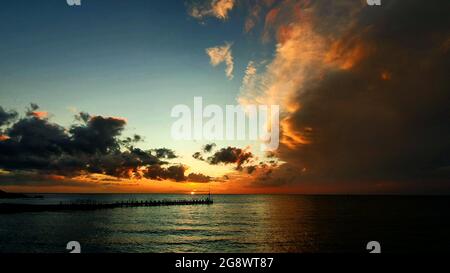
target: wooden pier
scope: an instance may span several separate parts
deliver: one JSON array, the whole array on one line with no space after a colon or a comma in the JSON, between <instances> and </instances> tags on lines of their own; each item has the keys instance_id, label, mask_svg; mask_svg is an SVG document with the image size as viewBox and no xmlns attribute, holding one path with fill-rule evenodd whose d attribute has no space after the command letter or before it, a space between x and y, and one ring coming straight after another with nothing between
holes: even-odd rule
<instances>
[{"instance_id":1,"label":"wooden pier","mask_svg":"<svg viewBox=\"0 0 450 273\"><path fill-rule=\"evenodd\" d=\"M183 200L164 200L156 201L158 200L142 201L124 201L109 203L104 203L92 201L88 202L67 203L53 204L0 204L0 214L27 212L59 211L88 211L104 209L126 208L147 207L170 206L202 205L209 205L213 204L213 200L209 197L205 199Z\"/></svg>"}]
</instances>

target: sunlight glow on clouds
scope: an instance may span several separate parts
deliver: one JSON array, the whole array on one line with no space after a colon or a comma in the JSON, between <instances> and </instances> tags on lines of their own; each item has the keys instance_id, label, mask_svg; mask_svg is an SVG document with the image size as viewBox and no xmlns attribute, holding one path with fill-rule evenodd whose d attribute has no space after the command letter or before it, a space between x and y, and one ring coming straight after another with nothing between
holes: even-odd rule
<instances>
[{"instance_id":1,"label":"sunlight glow on clouds","mask_svg":"<svg viewBox=\"0 0 450 273\"><path fill-rule=\"evenodd\" d=\"M235 5L235 0L210 0L204 5L193 5L189 13L191 17L202 20L205 17L214 17L219 19L224 20L228 19L228 13L232 10Z\"/></svg>"},{"instance_id":2,"label":"sunlight glow on clouds","mask_svg":"<svg viewBox=\"0 0 450 273\"><path fill-rule=\"evenodd\" d=\"M226 192L240 193L267 187L273 192L286 186L286 192L378 192L393 184L400 192L450 189L450 131L449 122L450 18L443 11L448 9L449 1L442 5L425 5L419 0L391 0L382 8L368 7L366 1L254 0L188 0L152 3L159 7L151 10L132 4L134 20L103 21L123 13L121 9L108 9L106 13L93 18L89 12L79 14L83 20L71 21L71 16L61 17L61 25L41 20L56 11L58 7L24 21L23 35L16 35L18 30L13 17L5 19L7 37L0 61L0 74L6 86L0 90L0 186L18 187L79 188L82 191L103 190L107 187L124 191L152 190L170 192L199 189L209 183L216 183ZM167 137L170 131L168 110L173 106L174 100L189 101L196 96L208 96L207 100L217 104L238 102L243 105L281 105L281 145L274 155L254 154L250 151L253 144L227 141L200 151L200 142L175 143ZM206 58L220 73L223 65L227 79L239 78L239 82L214 78ZM28 101L36 101L50 111L40 111L33 103L24 114L12 109L22 109ZM93 24L97 30L68 35L70 30L88 29ZM8 1L7 6L17 6L34 15L34 9ZM45 43L36 49L36 40L51 41L61 38L59 43ZM91 42L89 47L77 47L80 39ZM79 81L78 73L87 77L88 81ZM99 115L79 113L80 108ZM30 43L24 43L22 37L30 38ZM128 120L113 116L126 116Z\"/></svg>"},{"instance_id":3,"label":"sunlight glow on clouds","mask_svg":"<svg viewBox=\"0 0 450 273\"><path fill-rule=\"evenodd\" d=\"M226 67L225 71L227 78L231 80L234 76L233 77L234 64L231 47L231 43L225 43L225 45L221 46L213 47L205 49L207 54L210 58L210 62L213 67L220 65L221 63L225 63Z\"/></svg>"}]
</instances>

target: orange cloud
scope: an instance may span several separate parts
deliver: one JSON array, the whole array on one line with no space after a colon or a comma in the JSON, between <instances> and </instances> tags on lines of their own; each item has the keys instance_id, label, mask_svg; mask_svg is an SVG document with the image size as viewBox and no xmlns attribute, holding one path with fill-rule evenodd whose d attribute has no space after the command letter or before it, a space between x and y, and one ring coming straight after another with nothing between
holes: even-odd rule
<instances>
[{"instance_id":1,"label":"orange cloud","mask_svg":"<svg viewBox=\"0 0 450 273\"><path fill-rule=\"evenodd\" d=\"M325 63L331 65L335 65L341 69L346 70L350 69L368 54L370 48L362 43L358 38L349 39L340 39L332 43L330 48L325 57Z\"/></svg>"},{"instance_id":2,"label":"orange cloud","mask_svg":"<svg viewBox=\"0 0 450 273\"><path fill-rule=\"evenodd\" d=\"M292 123L289 117L287 117L281 121L281 130L283 134L282 136L281 143L282 143L288 147L288 148L293 149L297 148L299 145L303 145L310 144L310 140L307 139L306 134L303 134L294 128L293 129ZM314 129L311 128L306 128L305 131L310 132Z\"/></svg>"},{"instance_id":3,"label":"orange cloud","mask_svg":"<svg viewBox=\"0 0 450 273\"><path fill-rule=\"evenodd\" d=\"M125 124L129 123L128 122L128 119L127 118L119 117L108 117L105 119L111 120L123 122ZM102 116L92 116L88 119L99 118L105 118Z\"/></svg>"},{"instance_id":4,"label":"orange cloud","mask_svg":"<svg viewBox=\"0 0 450 273\"><path fill-rule=\"evenodd\" d=\"M291 124L291 116L298 111L301 111L299 97L308 91L307 86L316 81L320 81L326 71L336 69L347 70L352 68L368 55L372 49L360 40L358 34L351 36L345 34L352 33L352 17L340 29L340 33L326 32L320 31L317 27L318 22L322 23L322 19L317 16L315 6L308 1L292 1L286 0L268 12L265 18L265 27L264 36L275 34L277 43L274 58L267 66L263 73L252 75L251 82L246 74L238 99L241 104L257 104L280 105L282 133L282 142L289 148L293 149L299 145L305 145L311 142L309 137L305 136L306 131L297 132ZM355 6L355 10L361 7ZM267 40L267 36L262 39Z\"/></svg>"},{"instance_id":5,"label":"orange cloud","mask_svg":"<svg viewBox=\"0 0 450 273\"><path fill-rule=\"evenodd\" d=\"M280 11L280 9L278 8L272 8L274 9L270 10L266 16L265 21L266 26L274 24L275 21Z\"/></svg>"},{"instance_id":6,"label":"orange cloud","mask_svg":"<svg viewBox=\"0 0 450 273\"><path fill-rule=\"evenodd\" d=\"M188 14L193 17L197 19L202 19L205 17L215 17L221 20L225 20L228 19L228 15L230 11L234 8L235 4L235 0L213 0L205 5L201 6L193 6Z\"/></svg>"},{"instance_id":7,"label":"orange cloud","mask_svg":"<svg viewBox=\"0 0 450 273\"><path fill-rule=\"evenodd\" d=\"M264 41L262 42L267 42L270 40L271 30L274 25L277 18L280 12L280 8L272 8L267 14L265 18L264 32L262 40Z\"/></svg>"},{"instance_id":8,"label":"orange cloud","mask_svg":"<svg viewBox=\"0 0 450 273\"><path fill-rule=\"evenodd\" d=\"M210 62L212 66L216 66L222 63L225 63L226 67L225 72L227 77L231 80L233 77L234 63L231 48L231 44L228 43L224 44L226 45L209 48L205 49L207 54L210 58Z\"/></svg>"},{"instance_id":9,"label":"orange cloud","mask_svg":"<svg viewBox=\"0 0 450 273\"><path fill-rule=\"evenodd\" d=\"M40 119L44 119L48 117L48 112L44 111L34 111L30 113L32 114L31 115L35 117Z\"/></svg>"},{"instance_id":10,"label":"orange cloud","mask_svg":"<svg viewBox=\"0 0 450 273\"><path fill-rule=\"evenodd\" d=\"M266 71L258 76L260 80L255 86L243 86L238 100L245 105L254 102L264 104L275 104L280 105L284 114L291 113L297 110L299 106L294 98L301 89L305 80L312 76L317 69L310 69L321 63L325 51L326 40L322 37L314 32L311 24L307 23L299 23L280 26L277 31L278 41L274 59L267 66Z\"/></svg>"},{"instance_id":11,"label":"orange cloud","mask_svg":"<svg viewBox=\"0 0 450 273\"><path fill-rule=\"evenodd\" d=\"M217 18L222 19L226 19L228 18L228 14L233 8L235 4L234 0L217 0L213 2L212 7L213 13Z\"/></svg>"},{"instance_id":12,"label":"orange cloud","mask_svg":"<svg viewBox=\"0 0 450 273\"><path fill-rule=\"evenodd\" d=\"M246 85L250 83L250 82L254 77L257 73L257 69L253 61L250 61L247 66L243 80L243 84Z\"/></svg>"}]
</instances>

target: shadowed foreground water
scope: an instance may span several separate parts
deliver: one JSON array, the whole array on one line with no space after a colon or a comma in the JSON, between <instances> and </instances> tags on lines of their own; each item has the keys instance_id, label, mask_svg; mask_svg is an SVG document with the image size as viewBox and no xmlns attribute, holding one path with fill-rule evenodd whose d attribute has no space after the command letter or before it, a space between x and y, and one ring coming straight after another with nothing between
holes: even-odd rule
<instances>
[{"instance_id":1,"label":"shadowed foreground water","mask_svg":"<svg viewBox=\"0 0 450 273\"><path fill-rule=\"evenodd\" d=\"M284 252L365 252L367 242L375 240L381 243L383 252L450 252L450 220L448 219L449 197L352 196L251 195L215 195L213 205L129 208L120 208L108 210L72 212L49 212L10 214L0 215L0 252L65 252L66 243L70 241L80 241L83 252ZM45 203L52 203L91 199L105 202L130 199L143 200L192 198L188 196L165 195L45 195L44 199L31 199L26 202ZM0 203L9 202L25 202L24 200L0 200Z\"/></svg>"}]
</instances>

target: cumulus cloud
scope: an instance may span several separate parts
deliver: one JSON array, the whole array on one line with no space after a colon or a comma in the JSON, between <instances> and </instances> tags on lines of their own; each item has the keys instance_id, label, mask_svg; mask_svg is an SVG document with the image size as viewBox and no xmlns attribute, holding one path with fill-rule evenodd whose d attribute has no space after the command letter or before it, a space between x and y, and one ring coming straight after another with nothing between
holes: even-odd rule
<instances>
[{"instance_id":1,"label":"cumulus cloud","mask_svg":"<svg viewBox=\"0 0 450 273\"><path fill-rule=\"evenodd\" d=\"M181 165L171 165L166 160L176 159L175 151L165 148L150 149L146 151L133 146L143 138L137 135L122 139L122 134L127 123L125 119L113 117L93 116L86 113L81 113L76 116L78 123L66 128L50 121L48 118L42 118L32 114L39 108L33 104L24 117L13 123L9 121L18 115L14 112L5 112L0 106L0 116L4 124L10 124L4 131L4 137L0 138L0 169L7 172L10 181L14 176L19 180L24 177L36 176L32 181L41 181L41 177L57 180L66 180L82 176L96 174L119 178L134 179L146 178L160 180L186 181L189 179L185 175L186 167Z\"/></svg>"},{"instance_id":2,"label":"cumulus cloud","mask_svg":"<svg viewBox=\"0 0 450 273\"><path fill-rule=\"evenodd\" d=\"M8 111L4 110L0 105L0 127L8 124L18 116L17 112L13 111Z\"/></svg>"},{"instance_id":3,"label":"cumulus cloud","mask_svg":"<svg viewBox=\"0 0 450 273\"><path fill-rule=\"evenodd\" d=\"M217 145L215 143L212 143L204 145L202 150L204 150L202 151L208 153L211 152Z\"/></svg>"},{"instance_id":4,"label":"cumulus cloud","mask_svg":"<svg viewBox=\"0 0 450 273\"><path fill-rule=\"evenodd\" d=\"M191 173L187 176L186 180L190 182L203 183L211 182L212 180L213 179L209 176L204 175L200 173Z\"/></svg>"},{"instance_id":5,"label":"cumulus cloud","mask_svg":"<svg viewBox=\"0 0 450 273\"><path fill-rule=\"evenodd\" d=\"M199 173L190 173L189 175L185 175L188 168L183 165L174 165L166 167L159 165L153 165L148 168L144 174L144 177L149 178L155 180L173 180L177 182L183 182L204 183L212 182L213 178L212 177Z\"/></svg>"},{"instance_id":6,"label":"cumulus cloud","mask_svg":"<svg viewBox=\"0 0 450 273\"><path fill-rule=\"evenodd\" d=\"M153 165L148 168L144 174L144 177L149 178L155 180L174 180L177 182L182 182L187 180L186 176L185 175L186 167L182 165L175 165L165 168L167 167L163 167L160 165Z\"/></svg>"},{"instance_id":7,"label":"cumulus cloud","mask_svg":"<svg viewBox=\"0 0 450 273\"><path fill-rule=\"evenodd\" d=\"M267 65L267 69L254 76L255 82L244 81L239 101L243 104L257 103L280 104L282 108L282 145L276 156L288 163L283 169L292 171L284 172L276 181L280 183L287 174L295 173L295 182L318 189L320 184L330 188L337 184L341 189L352 187L372 191L393 183L404 190L410 188L422 189L436 185L448 189L450 158L450 109L448 105L450 88L447 73L450 67L449 51L445 50L449 37L450 18L441 11L450 8L448 1L442 1L432 6L425 6L417 0L407 2L393 0L382 3L386 8L378 10L349 1L338 1L330 3L321 1L283 1L277 8L277 15L265 20L277 43L274 59Z\"/></svg>"},{"instance_id":8,"label":"cumulus cloud","mask_svg":"<svg viewBox=\"0 0 450 273\"><path fill-rule=\"evenodd\" d=\"M9 136L5 135L3 131L3 126L5 126L9 124L15 119L16 119L18 115L17 112L13 111L7 111L3 109L4 108L0 106L0 142L3 141L5 141L9 139Z\"/></svg>"},{"instance_id":9,"label":"cumulus cloud","mask_svg":"<svg viewBox=\"0 0 450 273\"><path fill-rule=\"evenodd\" d=\"M210 62L213 67L217 66L223 63L225 63L226 68L225 71L227 78L231 80L233 77L234 63L232 54L231 45L230 43L226 43L225 45L221 46L213 47L205 49L207 54L210 58Z\"/></svg>"},{"instance_id":10,"label":"cumulus cloud","mask_svg":"<svg viewBox=\"0 0 450 273\"><path fill-rule=\"evenodd\" d=\"M273 170L279 166L279 161L270 154L268 154L262 159L259 158L251 152L249 147L244 149L235 147L228 147L219 149L215 152L213 151L217 144L212 143L204 146L200 152L197 152L192 155L195 159L203 161L211 165L235 165L234 170L239 172L237 176L241 179L243 175L249 175L248 180L265 179L271 174ZM214 180L219 181L216 177ZM236 176L236 174L229 174Z\"/></svg>"},{"instance_id":11,"label":"cumulus cloud","mask_svg":"<svg viewBox=\"0 0 450 273\"><path fill-rule=\"evenodd\" d=\"M207 160L210 164L214 165L223 164L236 164L236 169L239 170L241 169L243 164L247 163L252 157L253 159L253 154L247 150L233 147L226 147L228 148L223 148L216 152L210 157L209 156Z\"/></svg>"},{"instance_id":12,"label":"cumulus cloud","mask_svg":"<svg viewBox=\"0 0 450 273\"><path fill-rule=\"evenodd\" d=\"M232 147L223 148L217 151L210 156L205 159L205 154L210 153L213 146L207 146L203 148L203 153L201 152L194 153L193 156L196 159L200 160L205 161L212 165L216 165L225 164L223 165L236 164L236 170L242 170L244 165L250 162L254 157L253 153L245 149L238 148Z\"/></svg>"},{"instance_id":13,"label":"cumulus cloud","mask_svg":"<svg viewBox=\"0 0 450 273\"><path fill-rule=\"evenodd\" d=\"M69 130L72 136L72 144L74 149L90 154L99 153L105 154L111 152L117 151L120 146L117 139L121 134L125 127L126 123L125 119L109 117L95 116L93 117L85 117L84 120L88 119L84 124L71 126L73 127Z\"/></svg>"},{"instance_id":14,"label":"cumulus cloud","mask_svg":"<svg viewBox=\"0 0 450 273\"><path fill-rule=\"evenodd\" d=\"M234 8L235 4L235 0L207 0L207 1L192 3L189 12L190 16L200 20L206 17L214 17L221 20L225 20L228 19L228 15L230 11Z\"/></svg>"},{"instance_id":15,"label":"cumulus cloud","mask_svg":"<svg viewBox=\"0 0 450 273\"><path fill-rule=\"evenodd\" d=\"M164 159L172 159L177 158L177 157L174 151L166 148L159 148L157 149L152 149L151 152L154 153L157 158Z\"/></svg>"}]
</instances>

